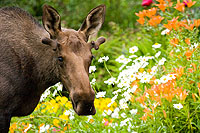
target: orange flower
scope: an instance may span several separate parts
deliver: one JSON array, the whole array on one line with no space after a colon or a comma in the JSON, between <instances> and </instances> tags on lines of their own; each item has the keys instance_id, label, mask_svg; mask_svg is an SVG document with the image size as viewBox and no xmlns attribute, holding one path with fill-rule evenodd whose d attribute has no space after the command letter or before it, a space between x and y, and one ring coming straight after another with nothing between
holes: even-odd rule
<instances>
[{"instance_id":1,"label":"orange flower","mask_svg":"<svg viewBox=\"0 0 200 133\"><path fill-rule=\"evenodd\" d=\"M163 110L164 117L167 118L166 112L167 111Z\"/></svg>"},{"instance_id":2,"label":"orange flower","mask_svg":"<svg viewBox=\"0 0 200 133\"><path fill-rule=\"evenodd\" d=\"M174 46L175 48L177 44L178 46L179 40L180 39L174 38L170 40L170 44Z\"/></svg>"},{"instance_id":3,"label":"orange flower","mask_svg":"<svg viewBox=\"0 0 200 133\"><path fill-rule=\"evenodd\" d=\"M200 97L200 88L198 88L199 95ZM199 83L198 82L198 84L199 84Z\"/></svg>"},{"instance_id":4,"label":"orange flower","mask_svg":"<svg viewBox=\"0 0 200 133\"><path fill-rule=\"evenodd\" d=\"M197 68L196 65L197 64L191 63L192 67L193 66L195 72Z\"/></svg>"},{"instance_id":5,"label":"orange flower","mask_svg":"<svg viewBox=\"0 0 200 133\"><path fill-rule=\"evenodd\" d=\"M173 27L172 26L169 22L168 24L164 24L164 27L170 30L171 31Z\"/></svg>"},{"instance_id":6,"label":"orange flower","mask_svg":"<svg viewBox=\"0 0 200 133\"><path fill-rule=\"evenodd\" d=\"M191 74L192 73L194 72L193 68L188 68L188 70Z\"/></svg>"},{"instance_id":7,"label":"orange flower","mask_svg":"<svg viewBox=\"0 0 200 133\"><path fill-rule=\"evenodd\" d=\"M200 88L200 82L198 83L197 84L198 88Z\"/></svg>"},{"instance_id":8,"label":"orange flower","mask_svg":"<svg viewBox=\"0 0 200 133\"><path fill-rule=\"evenodd\" d=\"M155 0L159 2L159 3L163 3L162 4L166 2L163 0Z\"/></svg>"},{"instance_id":9,"label":"orange flower","mask_svg":"<svg viewBox=\"0 0 200 133\"><path fill-rule=\"evenodd\" d=\"M156 77L154 75L150 81L151 86L153 83L154 85L154 81L156 80ZM151 73L151 68L150 71Z\"/></svg>"},{"instance_id":10,"label":"orange flower","mask_svg":"<svg viewBox=\"0 0 200 133\"><path fill-rule=\"evenodd\" d=\"M164 98L170 102L171 102L173 97L174 97L174 94L170 93L167 94L166 95L165 93Z\"/></svg>"},{"instance_id":11,"label":"orange flower","mask_svg":"<svg viewBox=\"0 0 200 133\"><path fill-rule=\"evenodd\" d=\"M187 58L190 58L192 56L193 52L194 51L187 50L185 54Z\"/></svg>"},{"instance_id":12,"label":"orange flower","mask_svg":"<svg viewBox=\"0 0 200 133\"><path fill-rule=\"evenodd\" d=\"M149 108L146 108L142 111L145 112L146 114L151 112Z\"/></svg>"},{"instance_id":13,"label":"orange flower","mask_svg":"<svg viewBox=\"0 0 200 133\"><path fill-rule=\"evenodd\" d=\"M195 4L196 2L197 1L192 2L192 0L185 0L183 1L187 4L187 8L188 6L189 8Z\"/></svg>"},{"instance_id":14,"label":"orange flower","mask_svg":"<svg viewBox=\"0 0 200 133\"><path fill-rule=\"evenodd\" d=\"M184 68L186 67L178 67L180 68L175 68L174 71L176 72L177 78L180 78L184 73Z\"/></svg>"},{"instance_id":15,"label":"orange flower","mask_svg":"<svg viewBox=\"0 0 200 133\"><path fill-rule=\"evenodd\" d=\"M146 11L146 16L150 18L156 14L157 8L153 7L155 8L152 8Z\"/></svg>"},{"instance_id":16,"label":"orange flower","mask_svg":"<svg viewBox=\"0 0 200 133\"><path fill-rule=\"evenodd\" d=\"M138 118L144 121L148 120L147 119L147 115L145 114L140 118Z\"/></svg>"},{"instance_id":17,"label":"orange flower","mask_svg":"<svg viewBox=\"0 0 200 133\"><path fill-rule=\"evenodd\" d=\"M70 125L68 124L63 128L64 131L68 131L66 130L71 129Z\"/></svg>"},{"instance_id":18,"label":"orange flower","mask_svg":"<svg viewBox=\"0 0 200 133\"><path fill-rule=\"evenodd\" d=\"M196 20L194 20L194 24L197 28L198 27L200 26L200 19Z\"/></svg>"},{"instance_id":19,"label":"orange flower","mask_svg":"<svg viewBox=\"0 0 200 133\"><path fill-rule=\"evenodd\" d=\"M185 28L192 31L194 28L195 24L192 24L188 25L187 24L183 25Z\"/></svg>"},{"instance_id":20,"label":"orange flower","mask_svg":"<svg viewBox=\"0 0 200 133\"><path fill-rule=\"evenodd\" d=\"M144 11L139 11L139 13L135 13L136 15L137 16L141 18L145 17L146 15L146 10L142 10Z\"/></svg>"},{"instance_id":21,"label":"orange flower","mask_svg":"<svg viewBox=\"0 0 200 133\"><path fill-rule=\"evenodd\" d=\"M168 20L168 24L164 24L164 27L170 30L171 32L172 29L177 30L179 28L180 24L178 21L178 18L180 17L176 17L176 18L171 19L173 20Z\"/></svg>"},{"instance_id":22,"label":"orange flower","mask_svg":"<svg viewBox=\"0 0 200 133\"><path fill-rule=\"evenodd\" d=\"M165 9L169 6L165 3L163 4L159 3L161 4L156 4L157 7L158 5L158 7L161 11L165 12Z\"/></svg>"},{"instance_id":23,"label":"orange flower","mask_svg":"<svg viewBox=\"0 0 200 133\"><path fill-rule=\"evenodd\" d=\"M146 108L142 111L146 113L143 115L151 117L152 120L153 116L149 114L151 113L151 112L149 108Z\"/></svg>"},{"instance_id":24,"label":"orange flower","mask_svg":"<svg viewBox=\"0 0 200 133\"><path fill-rule=\"evenodd\" d=\"M131 83L131 87L134 87L132 86L136 85L138 86L139 84L139 80L138 79L136 80Z\"/></svg>"},{"instance_id":25,"label":"orange flower","mask_svg":"<svg viewBox=\"0 0 200 133\"><path fill-rule=\"evenodd\" d=\"M187 91L186 90L182 91L182 93L180 95L180 100L183 100L183 102L186 98L189 92L185 92Z\"/></svg>"},{"instance_id":26,"label":"orange flower","mask_svg":"<svg viewBox=\"0 0 200 133\"><path fill-rule=\"evenodd\" d=\"M185 41L189 46L190 44L190 38L186 38Z\"/></svg>"},{"instance_id":27,"label":"orange flower","mask_svg":"<svg viewBox=\"0 0 200 133\"><path fill-rule=\"evenodd\" d=\"M194 101L195 103L196 101L196 99L194 93L192 93L192 97Z\"/></svg>"},{"instance_id":28,"label":"orange flower","mask_svg":"<svg viewBox=\"0 0 200 133\"><path fill-rule=\"evenodd\" d=\"M143 96L136 98L136 101L140 102L141 104L145 105L144 101L146 100L146 96L144 94Z\"/></svg>"},{"instance_id":29,"label":"orange flower","mask_svg":"<svg viewBox=\"0 0 200 133\"><path fill-rule=\"evenodd\" d=\"M180 24L178 20L179 17L175 17L177 18L173 18L170 22L170 24L171 24L173 29L176 30L180 27Z\"/></svg>"},{"instance_id":30,"label":"orange flower","mask_svg":"<svg viewBox=\"0 0 200 133\"><path fill-rule=\"evenodd\" d=\"M142 25L144 25L145 21L146 20L142 17L143 18L140 18L136 21L138 22Z\"/></svg>"},{"instance_id":31,"label":"orange flower","mask_svg":"<svg viewBox=\"0 0 200 133\"><path fill-rule=\"evenodd\" d=\"M168 0L169 7L172 7L173 3L173 2L170 1L172 0Z\"/></svg>"},{"instance_id":32,"label":"orange flower","mask_svg":"<svg viewBox=\"0 0 200 133\"><path fill-rule=\"evenodd\" d=\"M10 126L9 131L12 133L14 133L17 128L17 123L16 122L14 123Z\"/></svg>"},{"instance_id":33,"label":"orange flower","mask_svg":"<svg viewBox=\"0 0 200 133\"><path fill-rule=\"evenodd\" d=\"M180 0L177 0L177 3L175 7L174 8L179 11L182 12L184 11L185 7L184 3L181 3Z\"/></svg>"},{"instance_id":34,"label":"orange flower","mask_svg":"<svg viewBox=\"0 0 200 133\"><path fill-rule=\"evenodd\" d=\"M151 26L156 27L159 23L160 25L160 23L164 18L160 16L152 16L152 18L148 21Z\"/></svg>"}]
</instances>

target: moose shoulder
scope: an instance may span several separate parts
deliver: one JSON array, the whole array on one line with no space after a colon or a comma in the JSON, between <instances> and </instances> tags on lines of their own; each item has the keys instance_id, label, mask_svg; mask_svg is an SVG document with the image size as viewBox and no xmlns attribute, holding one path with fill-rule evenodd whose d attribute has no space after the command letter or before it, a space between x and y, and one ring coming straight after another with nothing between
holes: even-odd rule
<instances>
[{"instance_id":1,"label":"moose shoulder","mask_svg":"<svg viewBox=\"0 0 200 133\"><path fill-rule=\"evenodd\" d=\"M13 7L0 8L0 132L8 132L10 124L10 120L12 116L22 116L30 114L38 104L41 94L50 86L60 81L61 81L64 87L68 89L75 112L79 115L94 115L96 112L94 105L95 91L90 87L89 76L89 68L92 58L91 48L98 49L100 44L104 43L105 39L102 37L96 41L88 42L88 38L93 34L97 33L103 24L105 15L105 6L101 5L91 10L85 19L82 25L78 31L70 29L61 28L61 18L57 11L52 7L44 4L43 9L43 14L42 18L43 26L40 25L31 15L19 8Z\"/></svg>"}]
</instances>

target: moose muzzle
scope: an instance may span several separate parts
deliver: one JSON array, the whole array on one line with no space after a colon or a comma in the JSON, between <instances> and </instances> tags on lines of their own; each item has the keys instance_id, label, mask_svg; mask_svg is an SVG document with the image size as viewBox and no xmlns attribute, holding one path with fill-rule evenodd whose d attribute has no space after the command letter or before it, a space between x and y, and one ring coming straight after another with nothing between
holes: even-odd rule
<instances>
[{"instance_id":1,"label":"moose muzzle","mask_svg":"<svg viewBox=\"0 0 200 133\"><path fill-rule=\"evenodd\" d=\"M89 93L74 93L72 97L71 96L72 100L71 99L72 103L72 104L75 111L78 115L94 115L96 114L96 110L94 104L94 102L95 94L93 90Z\"/></svg>"}]
</instances>

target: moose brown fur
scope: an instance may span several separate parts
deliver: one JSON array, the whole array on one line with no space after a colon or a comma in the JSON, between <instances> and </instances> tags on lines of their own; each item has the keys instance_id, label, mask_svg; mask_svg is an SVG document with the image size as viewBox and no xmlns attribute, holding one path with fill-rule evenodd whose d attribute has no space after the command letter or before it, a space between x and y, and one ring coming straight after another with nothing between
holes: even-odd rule
<instances>
[{"instance_id":1,"label":"moose brown fur","mask_svg":"<svg viewBox=\"0 0 200 133\"><path fill-rule=\"evenodd\" d=\"M42 16L43 26L40 25L31 15L19 8L15 7L6 7L0 9L0 132L8 132L10 123L11 117L29 115L34 110L38 103L41 95L48 87L60 81L69 92L70 96L75 112L79 115L94 115L96 112L94 105L95 91L90 87L89 76L89 68L92 58L91 48L98 49L100 44L104 43L105 39L102 37L95 42L88 42L88 38L93 34L97 33L103 24L105 15L105 6L101 5L91 10L78 31L70 29L61 28L61 18L57 11L52 7L44 4L43 9L43 18Z\"/></svg>"}]
</instances>

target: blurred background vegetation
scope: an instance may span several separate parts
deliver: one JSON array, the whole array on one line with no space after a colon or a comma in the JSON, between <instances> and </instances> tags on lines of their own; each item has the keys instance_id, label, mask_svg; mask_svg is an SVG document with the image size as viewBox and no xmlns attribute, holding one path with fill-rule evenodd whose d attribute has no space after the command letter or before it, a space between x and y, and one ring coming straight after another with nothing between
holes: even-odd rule
<instances>
[{"instance_id":1,"label":"blurred background vegetation","mask_svg":"<svg viewBox=\"0 0 200 133\"><path fill-rule=\"evenodd\" d=\"M48 4L54 7L60 14L62 18L62 24L65 26L70 27L68 28L78 29L89 11L95 7L101 4L105 4L107 8L106 13L106 17L105 22L103 28L105 30L109 30L109 25L108 27L109 22L114 22L121 25L120 26L120 27L125 28L135 28L135 23L137 18L138 17L133 14L138 11L142 10L142 5L141 7L142 0L97 0L99 1L93 0L0 0L0 7L7 6L15 6L23 8L35 17L41 20L42 12L42 8L43 4Z\"/></svg>"},{"instance_id":2,"label":"blurred background vegetation","mask_svg":"<svg viewBox=\"0 0 200 133\"><path fill-rule=\"evenodd\" d=\"M118 63L114 60L122 54L126 56L128 53L128 49L133 46L138 46L139 48L138 56L150 55L154 55L155 53L152 49L152 45L155 43L161 43L164 49L167 49L168 43L165 37L160 35L161 29L152 32L152 29L142 29L139 25L136 20L138 18L135 13L143 10L142 4L142 0L81 0L0 0L0 7L9 6L16 6L21 8L27 11L37 19L41 22L42 14L42 6L45 4L49 4L57 10L61 16L62 22L62 26L78 30L80 26L90 10L101 4L106 4L106 16L105 21L99 35L104 36L108 39L105 44L101 45L100 50L96 51L94 49L93 53L96 57L92 64L96 66L97 70L94 74L99 76L96 77L97 81L96 87L95 87L97 91L107 90L107 92L111 94L113 87L109 88L102 82L110 78L110 76L104 67L103 63L99 63L98 59L103 56L109 56L110 59L107 63L108 69L111 71L112 75L116 77L119 72L118 68L122 65ZM200 15L200 1L195 6L191 11L195 16L192 17L198 19ZM90 78L91 80L93 76L91 73ZM156 3L159 3L155 0L153 1ZM176 0L170 0L174 2L178 0ZM151 6L146 8L146 9L151 8Z\"/></svg>"},{"instance_id":3,"label":"blurred background vegetation","mask_svg":"<svg viewBox=\"0 0 200 133\"><path fill-rule=\"evenodd\" d=\"M44 4L48 4L55 8L59 13L61 15L62 25L68 28L76 29L77 31L90 10L101 4L106 4L106 16L105 21L101 30L100 31L100 35L106 37L107 39L106 43L101 46L100 50L96 51L93 51L94 56L96 57L92 64L96 66L97 70L95 75L99 75L96 77L97 81L96 87L95 87L97 91L104 90L108 89L106 85L102 82L110 78L108 73L105 69L103 64L98 62L98 59L103 56L109 56L110 59L107 65L110 70L113 74L113 76L117 76L118 71L120 64L116 64L115 59L121 54L125 54L128 52L128 48L134 45L141 45L136 43L137 39L134 33L138 27L137 21L138 17L134 13L143 10L142 4L142 0L84 0L0 0L0 7L9 6L16 6L21 8L25 10L41 22L42 14L42 7ZM142 48L143 51L140 53L145 53L145 51L148 51L148 48ZM149 42L148 41L144 43L143 46ZM94 75L90 75L91 80ZM109 88L110 92L112 91L112 88Z\"/></svg>"}]
</instances>

